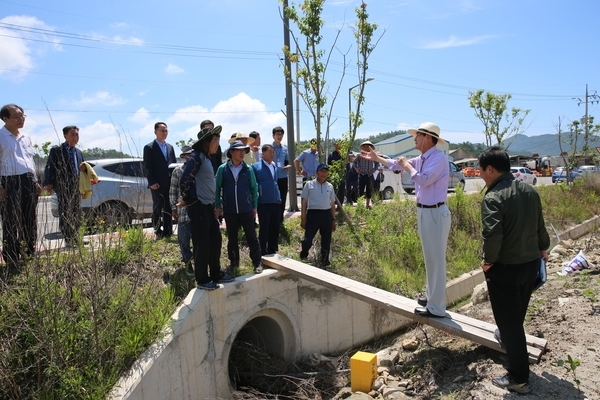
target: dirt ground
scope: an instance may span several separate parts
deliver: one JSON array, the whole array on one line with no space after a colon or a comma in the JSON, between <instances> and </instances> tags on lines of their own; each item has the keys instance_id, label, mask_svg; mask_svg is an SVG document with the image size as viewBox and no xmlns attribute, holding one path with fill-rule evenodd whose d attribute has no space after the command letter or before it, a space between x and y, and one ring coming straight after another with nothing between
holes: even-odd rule
<instances>
[{"instance_id":1,"label":"dirt ground","mask_svg":"<svg viewBox=\"0 0 600 400\"><path fill-rule=\"evenodd\" d=\"M373 398L396 399L411 398L415 399L480 400L507 399L600 399L600 302L600 232L594 232L579 240L562 242L552 251L548 265L549 277L545 285L533 294L524 328L528 334L546 338L548 350L543 356L539 364L531 366L530 384L533 391L528 395L513 394L492 385L491 378L505 374L503 363L506 359L503 354L423 325L416 326L396 339L392 347L400 350L400 360L393 367L379 369L385 387L370 393ZM466 304L454 311L485 321L495 323L488 300L480 305ZM557 274L581 249L591 265L591 269L564 276ZM414 340L419 344L415 351L402 350L402 342ZM339 393L337 398L358 398L346 391ZM569 356L579 364L573 372L568 361ZM558 365L560 359L566 361L562 367Z\"/></svg>"}]
</instances>

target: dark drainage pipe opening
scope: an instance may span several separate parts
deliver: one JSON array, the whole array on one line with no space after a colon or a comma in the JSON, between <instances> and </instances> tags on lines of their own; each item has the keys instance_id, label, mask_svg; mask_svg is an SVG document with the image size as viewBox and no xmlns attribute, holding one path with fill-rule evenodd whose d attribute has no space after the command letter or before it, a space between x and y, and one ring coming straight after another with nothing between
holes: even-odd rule
<instances>
[{"instance_id":1,"label":"dark drainage pipe opening","mask_svg":"<svg viewBox=\"0 0 600 400\"><path fill-rule=\"evenodd\" d=\"M243 386L256 387L257 377L261 376L261 380L265 380L265 373L278 373L282 371L281 367L287 363L284 359L285 350L284 346L285 342L283 332L278 323L273 318L261 316L250 320L238 333L232 345L229 357L228 368L231 385L236 389Z\"/></svg>"}]
</instances>

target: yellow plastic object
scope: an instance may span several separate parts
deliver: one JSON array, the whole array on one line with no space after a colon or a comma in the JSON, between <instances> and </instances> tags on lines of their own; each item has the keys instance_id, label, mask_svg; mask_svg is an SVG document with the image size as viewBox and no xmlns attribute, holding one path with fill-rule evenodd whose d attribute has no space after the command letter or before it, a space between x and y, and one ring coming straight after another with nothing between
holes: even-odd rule
<instances>
[{"instance_id":1,"label":"yellow plastic object","mask_svg":"<svg viewBox=\"0 0 600 400\"><path fill-rule=\"evenodd\" d=\"M350 360L351 378L351 388L352 392L360 391L366 393L370 391L373 383L377 376L377 358L376 354L359 351L353 355Z\"/></svg>"}]
</instances>

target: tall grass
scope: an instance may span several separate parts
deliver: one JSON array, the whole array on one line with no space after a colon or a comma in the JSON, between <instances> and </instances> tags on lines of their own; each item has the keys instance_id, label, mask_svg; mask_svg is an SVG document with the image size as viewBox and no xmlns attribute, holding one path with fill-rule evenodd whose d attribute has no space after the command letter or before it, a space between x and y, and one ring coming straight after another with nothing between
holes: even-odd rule
<instances>
[{"instance_id":1,"label":"tall grass","mask_svg":"<svg viewBox=\"0 0 600 400\"><path fill-rule=\"evenodd\" d=\"M152 260L147 255L155 245L143 237L140 229L104 237L95 247L82 247L75 251L46 253L21 266L21 271L8 282L1 282L0 303L0 398L21 399L29 398L46 399L103 399L119 377L157 336L165 326L176 304L174 291L157 279L158 272L152 270Z\"/></svg>"}]
</instances>

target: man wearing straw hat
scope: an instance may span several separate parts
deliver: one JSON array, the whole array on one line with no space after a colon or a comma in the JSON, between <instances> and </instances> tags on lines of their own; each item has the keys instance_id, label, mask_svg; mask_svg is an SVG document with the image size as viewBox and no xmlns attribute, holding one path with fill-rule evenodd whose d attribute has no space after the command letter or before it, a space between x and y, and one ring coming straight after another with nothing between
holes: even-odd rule
<instances>
[{"instance_id":1,"label":"man wearing straw hat","mask_svg":"<svg viewBox=\"0 0 600 400\"><path fill-rule=\"evenodd\" d=\"M358 195L362 196L366 194L366 207L371 208L371 200L373 192L373 173L378 170L379 164L371 160L362 157L361 152L375 151L375 146L370 141L366 141L360 144L361 153L359 153L354 162L354 166L359 175L358 178Z\"/></svg>"},{"instance_id":2,"label":"man wearing straw hat","mask_svg":"<svg viewBox=\"0 0 600 400\"><path fill-rule=\"evenodd\" d=\"M198 139L192 146L193 151L185 164L180 181L180 189L182 201L177 204L178 207L187 206L187 210L191 223L192 243L194 258L194 270L198 289L213 290L219 288L219 282L232 282L234 278L226 274L221 275L220 264L220 257L222 240L214 204L215 198L216 179L211 161L211 155L217 151L222 127L218 125L213 128L204 128L198 134Z\"/></svg>"},{"instance_id":3,"label":"man wearing straw hat","mask_svg":"<svg viewBox=\"0 0 600 400\"><path fill-rule=\"evenodd\" d=\"M216 192L215 205L218 215L223 215L226 223L228 239L227 249L230 265L227 270L228 275L234 276L239 267L240 255L238 240L238 232L241 227L244 231L255 274L264 271L261 262L261 251L259 241L256 235L255 224L258 202L258 187L253 169L244 162L244 157L249 151L249 146L238 140L234 140L227 151L228 161L220 166L216 175Z\"/></svg>"},{"instance_id":4,"label":"man wearing straw hat","mask_svg":"<svg viewBox=\"0 0 600 400\"><path fill-rule=\"evenodd\" d=\"M446 303L446 251L451 222L450 211L446 203L449 174L449 165L447 156L436 147L437 143L447 143L440 136L440 129L436 124L429 122L424 122L416 129L409 129L408 133L414 137L415 148L421 152L421 156L408 160L404 156L394 160L387 160L377 155L374 151L362 152L363 157L387 165L390 170L404 170L410 173L411 181L415 183L415 187L418 225L418 231L424 255L426 271L426 298L419 298L418 302L420 306L415 308L415 314L427 317L445 317Z\"/></svg>"}]
</instances>

